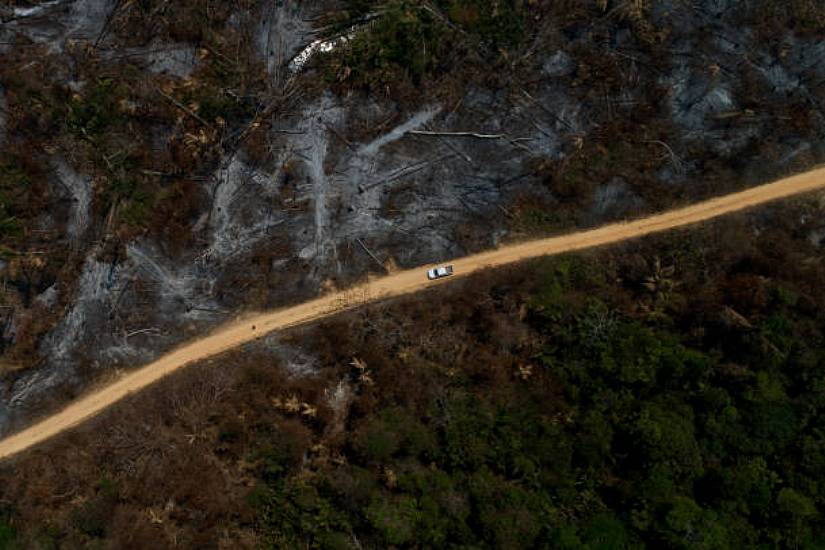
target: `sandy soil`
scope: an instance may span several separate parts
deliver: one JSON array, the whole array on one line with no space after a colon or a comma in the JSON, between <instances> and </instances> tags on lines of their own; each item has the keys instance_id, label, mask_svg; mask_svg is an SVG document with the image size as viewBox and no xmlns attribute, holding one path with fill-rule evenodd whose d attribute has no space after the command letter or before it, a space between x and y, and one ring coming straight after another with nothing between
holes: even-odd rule
<instances>
[{"instance_id":1,"label":"sandy soil","mask_svg":"<svg viewBox=\"0 0 825 550\"><path fill-rule=\"evenodd\" d=\"M366 303L415 292L434 284L443 284L444 280L433 282L426 279L425 266L415 269L400 271L344 291L331 293L296 306L271 312L248 315L180 348L141 368L124 376L110 385L82 397L58 413L0 441L0 458L6 458L44 441L92 417L131 393L139 391L169 374L187 365L216 355L273 331L306 323ZM764 185L634 221L607 225L596 229L506 246L498 249L454 260L455 278L469 275L477 271L542 256L556 254L605 245L704 221L732 212L825 187L825 168L819 168Z\"/></svg>"}]
</instances>

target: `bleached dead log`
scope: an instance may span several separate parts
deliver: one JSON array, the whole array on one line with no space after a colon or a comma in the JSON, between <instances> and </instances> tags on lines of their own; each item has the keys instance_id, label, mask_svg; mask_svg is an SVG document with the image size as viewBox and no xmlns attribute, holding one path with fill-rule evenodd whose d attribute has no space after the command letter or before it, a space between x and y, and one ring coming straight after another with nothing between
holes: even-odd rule
<instances>
[{"instance_id":1,"label":"bleached dead log","mask_svg":"<svg viewBox=\"0 0 825 550\"><path fill-rule=\"evenodd\" d=\"M450 137L470 137L480 139L503 139L507 137L505 134L484 134L476 132L445 132L421 130L412 130L408 133L416 135Z\"/></svg>"},{"instance_id":2,"label":"bleached dead log","mask_svg":"<svg viewBox=\"0 0 825 550\"><path fill-rule=\"evenodd\" d=\"M359 244L364 250L379 266L383 271L387 271L385 267L382 263L377 257L365 244L360 238L356 238L356 240Z\"/></svg>"}]
</instances>

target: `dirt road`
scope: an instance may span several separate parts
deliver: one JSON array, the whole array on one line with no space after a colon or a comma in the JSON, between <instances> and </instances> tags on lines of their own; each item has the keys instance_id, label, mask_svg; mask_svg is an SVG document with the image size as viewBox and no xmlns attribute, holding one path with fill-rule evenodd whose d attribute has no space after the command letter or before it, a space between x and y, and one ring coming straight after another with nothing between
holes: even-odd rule
<instances>
[{"instance_id":1,"label":"dirt road","mask_svg":"<svg viewBox=\"0 0 825 550\"><path fill-rule=\"evenodd\" d=\"M376 279L348 290L329 294L296 306L271 312L252 315L231 323L204 337L184 345L153 362L124 376L110 385L80 398L58 413L0 441L0 459L8 457L44 441L92 417L131 393L142 389L186 365L215 355L250 341L269 332L306 323L369 302L415 292L433 284L425 275L425 266ZM825 167L747 190L634 221L614 224L561 236L515 244L453 261L456 277L466 276L477 271L541 256L573 251L618 242L700 222L732 212L825 187Z\"/></svg>"}]
</instances>

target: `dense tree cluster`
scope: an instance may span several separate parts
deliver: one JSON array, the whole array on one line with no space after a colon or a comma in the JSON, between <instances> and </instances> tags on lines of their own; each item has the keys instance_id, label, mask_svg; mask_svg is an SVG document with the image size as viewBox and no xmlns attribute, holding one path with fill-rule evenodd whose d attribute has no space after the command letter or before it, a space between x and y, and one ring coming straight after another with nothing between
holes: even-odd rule
<instances>
[{"instance_id":1,"label":"dense tree cluster","mask_svg":"<svg viewBox=\"0 0 825 550\"><path fill-rule=\"evenodd\" d=\"M373 414L355 423L356 429L341 449L345 464L321 470L310 477L275 478L256 497L264 510L261 527L275 545L286 547L308 541L323 547L337 547L334 541L352 541L351 532L371 546L619 548L645 546L678 548L815 547L823 542L820 487L825 445L820 428L823 418L822 315L812 302L787 285L737 265L716 308L729 319L696 321L687 320L689 298L670 296L671 304L659 311L644 302L635 316L617 308L613 285L596 264L569 257L542 267L525 322L538 334L537 353L513 359L531 363L516 365L511 380L493 383L472 364L460 362L454 375L398 405L398 392L382 392ZM473 346L509 345L510 329L495 324L490 313L481 313ZM651 273L642 279L641 302L663 300L651 295L676 285L663 279L675 272L651 261ZM750 313L747 320L734 306Z\"/></svg>"}]
</instances>

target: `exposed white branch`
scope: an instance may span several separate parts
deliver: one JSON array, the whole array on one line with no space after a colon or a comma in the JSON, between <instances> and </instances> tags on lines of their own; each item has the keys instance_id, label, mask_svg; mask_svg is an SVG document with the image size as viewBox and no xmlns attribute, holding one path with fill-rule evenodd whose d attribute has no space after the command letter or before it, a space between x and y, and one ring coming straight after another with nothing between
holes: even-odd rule
<instances>
[{"instance_id":1,"label":"exposed white branch","mask_svg":"<svg viewBox=\"0 0 825 550\"><path fill-rule=\"evenodd\" d=\"M420 130L412 130L408 133L416 135L435 136L464 137L471 137L481 139L502 139L508 137L503 134L485 134L473 132L444 132Z\"/></svg>"}]
</instances>

